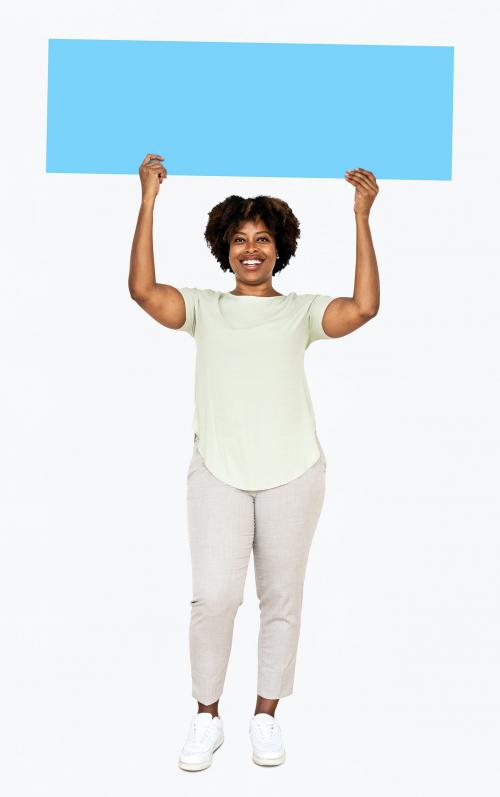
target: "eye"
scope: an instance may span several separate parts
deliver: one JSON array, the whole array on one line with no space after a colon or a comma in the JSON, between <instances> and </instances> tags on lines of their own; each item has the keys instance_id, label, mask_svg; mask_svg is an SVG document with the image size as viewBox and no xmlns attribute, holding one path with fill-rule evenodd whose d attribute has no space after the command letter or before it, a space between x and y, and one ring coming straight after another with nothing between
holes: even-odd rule
<instances>
[{"instance_id":1,"label":"eye","mask_svg":"<svg viewBox=\"0 0 500 797\"><path fill-rule=\"evenodd\" d=\"M269 242L269 238L266 236L260 236L258 240L263 240ZM237 243L243 240L241 237L237 237L232 241L235 243Z\"/></svg>"}]
</instances>

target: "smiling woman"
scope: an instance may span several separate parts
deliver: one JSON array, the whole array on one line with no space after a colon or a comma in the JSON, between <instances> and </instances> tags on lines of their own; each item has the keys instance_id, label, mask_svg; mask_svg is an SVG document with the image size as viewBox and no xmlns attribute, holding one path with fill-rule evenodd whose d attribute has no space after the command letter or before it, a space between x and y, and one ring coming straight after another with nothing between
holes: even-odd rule
<instances>
[{"instance_id":1,"label":"smiling woman","mask_svg":"<svg viewBox=\"0 0 500 797\"><path fill-rule=\"evenodd\" d=\"M271 283L272 276L283 270L295 254L300 233L300 223L288 204L279 198L262 195L246 199L236 195L231 195L211 209L205 231L205 239L212 253L223 271L232 270L236 277L235 294L276 295Z\"/></svg>"},{"instance_id":2,"label":"smiling woman","mask_svg":"<svg viewBox=\"0 0 500 797\"><path fill-rule=\"evenodd\" d=\"M273 716L279 700L293 692L305 574L310 547L324 502L327 461L317 433L315 417L304 368L304 353L312 342L337 337L362 325L376 312L378 275L366 217L375 190L372 177L356 175L349 179L357 186L355 209L360 251L356 259L355 296L334 298L324 293L278 293L271 282L274 275L284 270L296 251L301 226L287 202L264 195L246 199L232 194L210 210L204 238L223 272L233 272L237 284L232 291L158 284L155 279L152 240L153 201L167 172L157 156L147 156L140 168L144 194L132 250L129 285L133 297L145 311L168 328L188 333L196 342L195 403L192 427L194 434L192 455L186 475L188 532L192 566L192 593L189 635L193 696L199 704L179 757L181 769L206 769L224 738L218 710L230 654L236 611L242 602L249 559L253 551L260 620L256 706L249 727L254 762L263 765L283 764L285 752L280 726Z\"/></svg>"}]
</instances>

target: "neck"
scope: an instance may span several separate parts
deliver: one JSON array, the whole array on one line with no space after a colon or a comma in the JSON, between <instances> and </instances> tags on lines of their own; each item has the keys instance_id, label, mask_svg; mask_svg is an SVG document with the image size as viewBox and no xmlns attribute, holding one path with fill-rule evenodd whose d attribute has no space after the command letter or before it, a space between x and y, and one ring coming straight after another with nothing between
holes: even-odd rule
<instances>
[{"instance_id":1,"label":"neck","mask_svg":"<svg viewBox=\"0 0 500 797\"><path fill-rule=\"evenodd\" d=\"M234 289L230 292L232 295L251 296L258 296L262 297L271 296L280 296L281 294L275 290L271 284L253 287L237 283Z\"/></svg>"}]
</instances>

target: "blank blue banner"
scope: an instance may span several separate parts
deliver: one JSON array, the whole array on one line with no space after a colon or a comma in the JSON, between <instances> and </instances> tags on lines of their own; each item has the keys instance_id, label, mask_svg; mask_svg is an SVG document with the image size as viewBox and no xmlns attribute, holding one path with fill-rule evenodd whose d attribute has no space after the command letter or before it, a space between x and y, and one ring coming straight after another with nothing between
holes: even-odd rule
<instances>
[{"instance_id":1,"label":"blank blue banner","mask_svg":"<svg viewBox=\"0 0 500 797\"><path fill-rule=\"evenodd\" d=\"M360 167L372 171L379 179L450 180L452 175L453 85L454 48L445 46L411 46L224 42L49 39L46 172L101 174L137 174L138 166L148 152L162 154L169 175L343 178L345 170Z\"/></svg>"}]
</instances>

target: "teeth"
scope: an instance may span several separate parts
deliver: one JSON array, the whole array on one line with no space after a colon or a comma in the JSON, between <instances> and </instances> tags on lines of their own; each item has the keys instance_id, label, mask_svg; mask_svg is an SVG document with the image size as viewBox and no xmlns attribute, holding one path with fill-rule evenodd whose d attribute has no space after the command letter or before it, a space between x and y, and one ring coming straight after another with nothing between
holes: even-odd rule
<instances>
[{"instance_id":1,"label":"teeth","mask_svg":"<svg viewBox=\"0 0 500 797\"><path fill-rule=\"evenodd\" d=\"M247 260L243 261L243 264L251 265L255 265L260 263L263 261L259 260Z\"/></svg>"}]
</instances>

